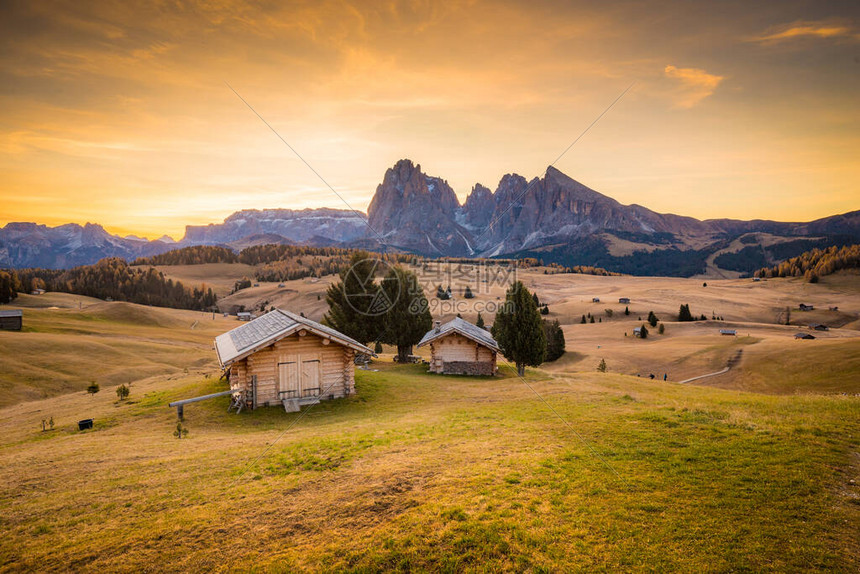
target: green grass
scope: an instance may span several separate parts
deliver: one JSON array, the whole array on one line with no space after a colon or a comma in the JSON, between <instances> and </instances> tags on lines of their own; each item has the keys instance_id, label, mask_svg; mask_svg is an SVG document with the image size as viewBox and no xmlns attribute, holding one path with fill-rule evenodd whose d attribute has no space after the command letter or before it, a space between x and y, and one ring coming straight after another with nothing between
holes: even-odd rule
<instances>
[{"instance_id":1,"label":"green grass","mask_svg":"<svg viewBox=\"0 0 860 574\"><path fill-rule=\"evenodd\" d=\"M108 396L47 398L33 414L19 406L13 421L3 416L0 431L26 424L34 429L0 445L0 529L0 570L136 571L157 564L159 570L343 571L418 570L449 571L855 571L860 563L856 534L860 529L860 491L847 480L857 477L860 400L837 396L767 396L656 382L610 374L549 375L531 371L528 380L570 428L514 376L484 379L427 375L420 366L381 366L379 372L357 371L357 397L323 403L299 415L272 408L227 415L224 397L186 406L187 439L174 439L175 414L166 402L222 389L223 383L193 376L137 387L126 404ZM80 434L67 422L87 409L95 413L96 429ZM39 413L62 407L54 433L38 432Z\"/></svg>"}]
</instances>

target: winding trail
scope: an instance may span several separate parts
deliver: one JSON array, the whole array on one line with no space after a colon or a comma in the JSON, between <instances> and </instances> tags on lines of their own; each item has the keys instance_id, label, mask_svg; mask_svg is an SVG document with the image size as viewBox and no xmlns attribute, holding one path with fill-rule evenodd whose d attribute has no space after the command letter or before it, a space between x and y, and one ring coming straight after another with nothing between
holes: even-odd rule
<instances>
[{"instance_id":1,"label":"winding trail","mask_svg":"<svg viewBox=\"0 0 860 574\"><path fill-rule=\"evenodd\" d=\"M739 362L742 356L743 350L739 349L729 360L726 367L720 371L697 376L679 382L679 384L687 384L699 380L724 374Z\"/></svg>"}]
</instances>

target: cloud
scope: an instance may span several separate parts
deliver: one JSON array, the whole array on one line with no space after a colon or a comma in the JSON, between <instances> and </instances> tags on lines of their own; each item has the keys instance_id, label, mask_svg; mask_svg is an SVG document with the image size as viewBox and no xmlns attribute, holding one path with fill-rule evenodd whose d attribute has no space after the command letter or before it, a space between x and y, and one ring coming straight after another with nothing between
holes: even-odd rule
<instances>
[{"instance_id":1,"label":"cloud","mask_svg":"<svg viewBox=\"0 0 860 574\"><path fill-rule=\"evenodd\" d=\"M774 43L804 38L849 38L860 39L860 35L850 26L832 22L808 21L801 21L783 25L773 28L766 33L751 39L751 41L766 44Z\"/></svg>"},{"instance_id":2,"label":"cloud","mask_svg":"<svg viewBox=\"0 0 860 574\"><path fill-rule=\"evenodd\" d=\"M723 76L711 74L702 69L694 68L681 68L671 65L667 65L664 70L665 76L679 83L673 94L677 107L690 109L704 99L713 94L720 83L724 80Z\"/></svg>"}]
</instances>

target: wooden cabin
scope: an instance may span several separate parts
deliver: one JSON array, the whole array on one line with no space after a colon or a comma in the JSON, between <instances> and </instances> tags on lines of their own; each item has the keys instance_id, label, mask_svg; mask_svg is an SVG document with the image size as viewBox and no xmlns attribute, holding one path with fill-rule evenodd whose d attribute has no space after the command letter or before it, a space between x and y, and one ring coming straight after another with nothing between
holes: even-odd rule
<instances>
[{"instance_id":1,"label":"wooden cabin","mask_svg":"<svg viewBox=\"0 0 860 574\"><path fill-rule=\"evenodd\" d=\"M734 329L720 329L720 334L724 336L736 336L738 332Z\"/></svg>"},{"instance_id":2,"label":"wooden cabin","mask_svg":"<svg viewBox=\"0 0 860 574\"><path fill-rule=\"evenodd\" d=\"M431 358L428 372L444 374L493 376L497 370L497 354L500 348L488 331L458 317L443 325L437 320L433 329L426 334L419 343L418 347L429 345L431 350Z\"/></svg>"},{"instance_id":3,"label":"wooden cabin","mask_svg":"<svg viewBox=\"0 0 860 574\"><path fill-rule=\"evenodd\" d=\"M276 309L215 338L215 348L222 367L229 370L229 381L232 390L242 393L246 405L251 408L273 405L283 405L288 412L298 411L301 406L324 400L344 397L355 393L354 364L356 353L374 355L372 350L338 331L296 314L280 309Z\"/></svg>"},{"instance_id":4,"label":"wooden cabin","mask_svg":"<svg viewBox=\"0 0 860 574\"><path fill-rule=\"evenodd\" d=\"M796 340L800 339L809 340L815 339L816 337L808 333L797 333L793 336Z\"/></svg>"},{"instance_id":5,"label":"wooden cabin","mask_svg":"<svg viewBox=\"0 0 860 574\"><path fill-rule=\"evenodd\" d=\"M629 304L630 302L630 298L624 297L622 297L618 300L620 304Z\"/></svg>"},{"instance_id":6,"label":"wooden cabin","mask_svg":"<svg viewBox=\"0 0 860 574\"><path fill-rule=\"evenodd\" d=\"M0 310L0 330L16 330L20 331L22 329L23 315L22 310Z\"/></svg>"}]
</instances>

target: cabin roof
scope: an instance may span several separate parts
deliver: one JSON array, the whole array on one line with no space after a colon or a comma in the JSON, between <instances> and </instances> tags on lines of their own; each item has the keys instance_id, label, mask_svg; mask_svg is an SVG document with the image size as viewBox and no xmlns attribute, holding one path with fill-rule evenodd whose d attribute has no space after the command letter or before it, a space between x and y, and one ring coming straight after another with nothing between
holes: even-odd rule
<instances>
[{"instance_id":1,"label":"cabin roof","mask_svg":"<svg viewBox=\"0 0 860 574\"><path fill-rule=\"evenodd\" d=\"M452 333L457 333L463 336L495 351L500 351L498 344L488 331L456 316L455 318L439 327L438 330L435 328L427 332L417 346L420 347Z\"/></svg>"},{"instance_id":2,"label":"cabin roof","mask_svg":"<svg viewBox=\"0 0 860 574\"><path fill-rule=\"evenodd\" d=\"M323 338L331 340L365 354L374 354L369 348L336 330L304 317L282 309L276 309L220 335L215 340L216 351L222 366L226 366L302 329L305 329Z\"/></svg>"},{"instance_id":3,"label":"cabin roof","mask_svg":"<svg viewBox=\"0 0 860 574\"><path fill-rule=\"evenodd\" d=\"M0 317L22 317L23 313L22 314L22 310L0 310Z\"/></svg>"}]
</instances>

